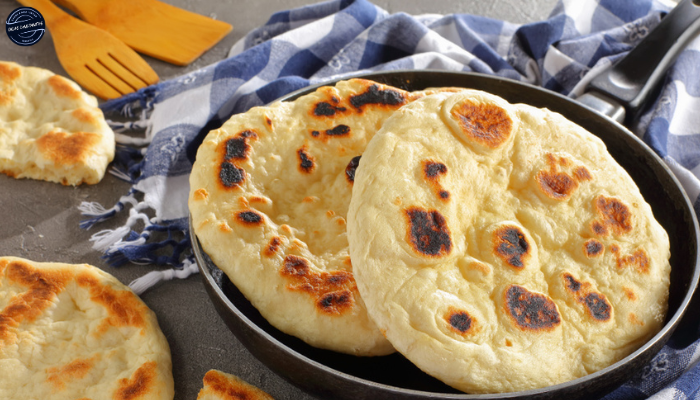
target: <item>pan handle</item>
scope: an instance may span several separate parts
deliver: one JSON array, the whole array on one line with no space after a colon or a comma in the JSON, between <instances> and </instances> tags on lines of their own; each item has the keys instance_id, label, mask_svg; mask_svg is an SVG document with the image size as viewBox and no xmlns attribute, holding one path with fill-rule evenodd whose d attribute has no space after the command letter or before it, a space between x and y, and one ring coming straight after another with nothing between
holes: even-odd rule
<instances>
[{"instance_id":1,"label":"pan handle","mask_svg":"<svg viewBox=\"0 0 700 400\"><path fill-rule=\"evenodd\" d=\"M659 83L661 82L666 71L687 44L700 30L700 0L683 0L661 20L658 26L654 29L633 49L622 59L593 79L586 89L586 93L579 100L583 103L621 122L630 122L636 120ZM613 99L616 104L610 104L609 99Z\"/></svg>"}]
</instances>

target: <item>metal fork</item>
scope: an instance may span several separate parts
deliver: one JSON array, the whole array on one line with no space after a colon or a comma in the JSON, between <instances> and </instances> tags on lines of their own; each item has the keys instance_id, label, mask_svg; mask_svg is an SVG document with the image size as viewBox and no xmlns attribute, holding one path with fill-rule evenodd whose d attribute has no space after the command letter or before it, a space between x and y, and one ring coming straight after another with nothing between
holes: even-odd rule
<instances>
[{"instance_id":1,"label":"metal fork","mask_svg":"<svg viewBox=\"0 0 700 400\"><path fill-rule=\"evenodd\" d=\"M82 21L68 14L48 0L17 0L23 5L34 8L42 14L52 38L59 61L68 74L83 88L104 99L116 98L157 82L159 77L143 58L121 41L107 32Z\"/></svg>"}]
</instances>

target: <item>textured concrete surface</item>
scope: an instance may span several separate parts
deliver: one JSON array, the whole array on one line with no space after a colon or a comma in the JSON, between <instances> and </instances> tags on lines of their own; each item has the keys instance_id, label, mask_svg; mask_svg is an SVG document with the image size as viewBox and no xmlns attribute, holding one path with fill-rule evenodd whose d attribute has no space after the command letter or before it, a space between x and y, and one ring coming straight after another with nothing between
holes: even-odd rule
<instances>
[{"instance_id":1,"label":"textured concrete surface","mask_svg":"<svg viewBox=\"0 0 700 400\"><path fill-rule=\"evenodd\" d=\"M0 174L0 255L12 255L40 261L56 261L72 263L88 263L104 269L126 284L151 270L149 266L127 265L117 268L109 267L91 247L89 238L96 229L116 228L124 219L116 218L99 225L91 231L79 230L80 215L76 207L83 201L95 201L109 207L129 189L127 184L108 174L101 183L93 186L66 187L51 183L28 180L15 180ZM201 379L208 369L215 368L235 374L280 399L312 399L258 362L235 338L214 310L199 276L195 275L184 281L174 281L155 287L141 297L157 314L161 326L171 346L177 400L195 399L201 386ZM165 2L231 23L235 28L223 41L187 67L177 67L151 58L145 57L163 80L178 76L224 58L232 45L248 31L264 23L273 12L312 3L305 0L167 0ZM502 19L518 24L544 19L553 8L556 0L443 0L437 1L415 0L379 0L374 3L391 12L403 11L411 14L434 13L466 13ZM1 29L0 34L0 60L10 60L26 65L43 67L65 76L65 72L57 60L49 33L35 46L23 47L13 44ZM11 11L21 5L13 0L0 0L0 19L4 22Z\"/></svg>"}]
</instances>

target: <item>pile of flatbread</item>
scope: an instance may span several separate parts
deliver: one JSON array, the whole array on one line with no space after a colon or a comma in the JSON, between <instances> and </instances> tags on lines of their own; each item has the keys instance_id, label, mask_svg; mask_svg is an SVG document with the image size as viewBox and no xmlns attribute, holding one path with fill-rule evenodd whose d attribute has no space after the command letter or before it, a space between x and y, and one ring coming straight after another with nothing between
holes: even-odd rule
<instances>
[{"instance_id":1,"label":"pile of flatbread","mask_svg":"<svg viewBox=\"0 0 700 400\"><path fill-rule=\"evenodd\" d=\"M115 144L113 131L107 124L94 96L89 95L73 82L42 68L21 66L15 62L0 62L0 172L16 178L29 178L61 183L65 185L96 184L102 179L108 164L114 159Z\"/></svg>"},{"instance_id":2,"label":"pile of flatbread","mask_svg":"<svg viewBox=\"0 0 700 400\"><path fill-rule=\"evenodd\" d=\"M154 313L129 289L112 276L95 267L84 264L41 263L13 257L0 257L0 399L102 400L173 400L174 391L169 344L159 327Z\"/></svg>"},{"instance_id":3,"label":"pile of flatbread","mask_svg":"<svg viewBox=\"0 0 700 400\"><path fill-rule=\"evenodd\" d=\"M413 93L366 80L354 79L318 89L291 102L279 102L232 117L222 128L210 132L200 147L191 177L190 208L194 230L205 252L272 325L317 347L358 355L381 355L397 350L425 372L467 393L513 392L553 385L593 373L627 356L658 331L665 320L670 279L669 240L629 175L615 162L599 139L556 113L521 104L513 105L494 95L474 90L431 90Z\"/></svg>"}]
</instances>

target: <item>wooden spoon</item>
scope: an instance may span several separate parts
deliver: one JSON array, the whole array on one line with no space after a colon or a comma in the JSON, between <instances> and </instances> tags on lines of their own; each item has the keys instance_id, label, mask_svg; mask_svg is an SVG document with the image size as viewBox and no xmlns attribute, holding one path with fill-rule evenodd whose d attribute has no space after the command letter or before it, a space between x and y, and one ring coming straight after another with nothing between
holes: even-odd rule
<instances>
[{"instance_id":1,"label":"wooden spoon","mask_svg":"<svg viewBox=\"0 0 700 400\"><path fill-rule=\"evenodd\" d=\"M53 0L58 4L71 10L84 20L113 34L138 52L178 65L187 65L217 43L231 31L233 25L210 18L155 0Z\"/></svg>"},{"instance_id":2,"label":"wooden spoon","mask_svg":"<svg viewBox=\"0 0 700 400\"><path fill-rule=\"evenodd\" d=\"M121 41L107 32L71 16L48 0L18 0L22 5L35 8L42 14L52 37L59 61L68 74L83 88L104 99L116 98L157 82L159 78L143 58Z\"/></svg>"}]
</instances>

